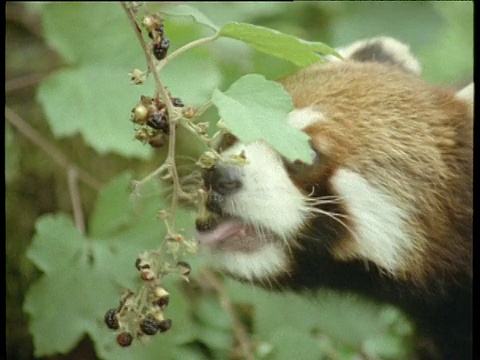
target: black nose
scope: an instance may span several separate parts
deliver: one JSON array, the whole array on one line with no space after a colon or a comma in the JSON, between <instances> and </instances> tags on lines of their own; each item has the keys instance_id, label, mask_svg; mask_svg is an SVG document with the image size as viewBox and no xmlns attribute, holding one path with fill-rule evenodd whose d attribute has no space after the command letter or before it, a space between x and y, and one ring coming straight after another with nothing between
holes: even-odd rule
<instances>
[{"instance_id":1,"label":"black nose","mask_svg":"<svg viewBox=\"0 0 480 360\"><path fill-rule=\"evenodd\" d=\"M240 172L238 168L233 166L217 165L211 169L206 172L204 180L206 187L220 194L224 195L228 195L233 193L237 191L242 187L241 176Z\"/></svg>"}]
</instances>

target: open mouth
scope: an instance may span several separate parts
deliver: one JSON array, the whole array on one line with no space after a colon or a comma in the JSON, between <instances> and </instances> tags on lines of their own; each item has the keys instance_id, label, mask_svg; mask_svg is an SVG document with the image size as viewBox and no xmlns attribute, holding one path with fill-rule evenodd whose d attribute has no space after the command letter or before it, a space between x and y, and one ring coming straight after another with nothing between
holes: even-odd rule
<instances>
[{"instance_id":1,"label":"open mouth","mask_svg":"<svg viewBox=\"0 0 480 360\"><path fill-rule=\"evenodd\" d=\"M198 218L196 221L196 227L195 238L201 246L207 247L211 250L218 251L216 250L233 252L252 253L260 249L266 245L277 242L277 237L272 231L245 221L235 216L224 214L220 215L216 214L211 214L204 218Z\"/></svg>"},{"instance_id":2,"label":"open mouth","mask_svg":"<svg viewBox=\"0 0 480 360\"><path fill-rule=\"evenodd\" d=\"M224 212L225 197L217 192L210 190L205 204L210 214L205 217L196 219L196 230L195 237L199 244L207 246L213 250L233 251L249 253L259 249L267 243L271 243L275 238L274 234L268 230L248 222L238 217Z\"/></svg>"},{"instance_id":3,"label":"open mouth","mask_svg":"<svg viewBox=\"0 0 480 360\"><path fill-rule=\"evenodd\" d=\"M201 245L205 245L213 248L232 251L250 252L260 247L268 237L262 236L260 240L257 229L252 225L230 216L225 216L219 217L212 215L204 219L197 219L196 224L196 231L195 238Z\"/></svg>"}]
</instances>

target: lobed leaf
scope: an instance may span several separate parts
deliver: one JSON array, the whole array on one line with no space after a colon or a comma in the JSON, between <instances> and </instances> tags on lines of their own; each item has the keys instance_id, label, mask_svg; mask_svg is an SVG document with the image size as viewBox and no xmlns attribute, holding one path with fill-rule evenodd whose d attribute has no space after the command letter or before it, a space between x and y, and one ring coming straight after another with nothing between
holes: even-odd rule
<instances>
[{"instance_id":1,"label":"lobed leaf","mask_svg":"<svg viewBox=\"0 0 480 360\"><path fill-rule=\"evenodd\" d=\"M165 231L164 224L154 216L160 207L158 189L152 191L130 205L130 175L122 174L104 187L89 221L91 231L89 236L82 235L76 228L69 216L62 214L44 216L38 220L34 239L27 252L28 258L45 273L29 289L24 304L24 311L30 315L29 329L33 336L36 357L69 352L85 335L89 335L94 342L98 353L105 359L157 359L160 352L169 357L178 344L192 339L186 337L189 322L185 302L173 285L169 289L172 301L166 313L174 319L176 328L170 331L159 341L147 347L136 343L126 351L115 343L115 334L107 329L103 321L104 314L110 308L117 306L121 293L127 288L136 289L140 281L134 265L136 258L140 252L158 247ZM179 222L185 222L186 214L179 214Z\"/></svg>"},{"instance_id":2,"label":"lobed leaf","mask_svg":"<svg viewBox=\"0 0 480 360\"><path fill-rule=\"evenodd\" d=\"M102 321L105 310L111 307L111 299L118 298L118 290L116 285L110 281L108 275L99 270L95 264L90 265L87 261L70 261L69 265L50 273L42 278L30 287L24 303L24 309L30 316L29 329L33 336L36 356L52 355L58 353L68 353L84 335L92 329L102 326ZM86 255L84 247L83 257Z\"/></svg>"},{"instance_id":3,"label":"lobed leaf","mask_svg":"<svg viewBox=\"0 0 480 360\"><path fill-rule=\"evenodd\" d=\"M142 86L131 86L128 74L135 68L146 66L144 55L132 28L120 6L107 3L68 3L56 4L52 3L45 6L43 13L46 39L53 48L57 50L71 67L61 69L42 82L37 93L37 98L42 105L48 122L54 135L60 138L80 133L87 144L101 154L114 153L127 157L146 159L153 153L150 147L142 145L134 139L133 125L130 121L131 110L139 100L141 95L154 94L152 77ZM212 91L222 80L210 54L194 49L185 56L179 57L165 67L161 74L163 83L174 96L182 98L186 105L200 105L207 101ZM171 24L166 31L172 39L178 32L180 37L185 37L181 30L186 27L190 29L191 25L183 27ZM198 20L202 17L198 14L194 14ZM186 39L175 39L180 42ZM189 37L193 36L190 30Z\"/></svg>"},{"instance_id":4,"label":"lobed leaf","mask_svg":"<svg viewBox=\"0 0 480 360\"><path fill-rule=\"evenodd\" d=\"M63 59L69 64L102 63L109 67L124 67L131 70L144 60L138 41L128 22L124 12L119 4L103 3L68 2L70 3L46 3L42 9L42 22L45 40L62 55Z\"/></svg>"},{"instance_id":5,"label":"lobed leaf","mask_svg":"<svg viewBox=\"0 0 480 360\"><path fill-rule=\"evenodd\" d=\"M75 226L70 217L65 214L58 214L54 215L50 214L38 218L36 224L36 233L27 251L27 257L41 270L47 274L56 271L69 265L84 251L85 239Z\"/></svg>"},{"instance_id":6,"label":"lobed leaf","mask_svg":"<svg viewBox=\"0 0 480 360\"><path fill-rule=\"evenodd\" d=\"M212 98L214 105L218 108L220 115L226 126L232 133L245 143L261 140L268 142L272 147L290 160L299 159L307 163L311 163L311 149L308 143L308 135L290 126L286 121L288 112L293 109L293 104L291 99L280 84L267 80L262 76L253 74L244 76L236 82L224 93L218 90L214 91Z\"/></svg>"},{"instance_id":7,"label":"lobed leaf","mask_svg":"<svg viewBox=\"0 0 480 360\"><path fill-rule=\"evenodd\" d=\"M131 190L132 175L125 173L114 179L102 188L96 201L95 206L91 215L89 223L89 232L94 236L101 236L108 235L113 233L131 220L133 205L132 200L127 196Z\"/></svg>"},{"instance_id":8,"label":"lobed leaf","mask_svg":"<svg viewBox=\"0 0 480 360\"><path fill-rule=\"evenodd\" d=\"M76 133L81 133L85 141L100 154L112 152L128 157L147 158L152 151L148 147L140 145L134 138L133 124L129 120L131 110L142 93L141 88L130 86L127 82L127 71L117 68L108 69L103 66L84 66L77 69L68 69L60 71L51 76L40 85L37 96L43 107L52 131L56 137L72 136ZM126 86L117 86L124 81Z\"/></svg>"}]
</instances>

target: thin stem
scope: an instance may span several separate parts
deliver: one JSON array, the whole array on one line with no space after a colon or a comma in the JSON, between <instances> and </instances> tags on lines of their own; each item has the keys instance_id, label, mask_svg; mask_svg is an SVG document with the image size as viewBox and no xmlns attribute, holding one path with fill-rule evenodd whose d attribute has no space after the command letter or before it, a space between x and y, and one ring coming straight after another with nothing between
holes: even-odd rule
<instances>
[{"instance_id":1,"label":"thin stem","mask_svg":"<svg viewBox=\"0 0 480 360\"><path fill-rule=\"evenodd\" d=\"M211 42L215 41L219 36L218 32L217 34L207 37L195 40L184 45L176 50L165 58L164 60L157 64L156 68L157 72L161 70L166 64L181 54L195 47Z\"/></svg>"},{"instance_id":2,"label":"thin stem","mask_svg":"<svg viewBox=\"0 0 480 360\"><path fill-rule=\"evenodd\" d=\"M61 167L67 170L74 169L77 173L78 178L91 187L98 191L101 187L101 183L86 172L68 160L63 154L63 153L46 140L15 112L7 106L5 108L5 119L21 133L52 158L54 162L58 164Z\"/></svg>"},{"instance_id":3,"label":"thin stem","mask_svg":"<svg viewBox=\"0 0 480 360\"><path fill-rule=\"evenodd\" d=\"M83 235L86 232L85 221L82 209L80 194L78 187L78 174L77 169L73 168L68 168L68 183L70 196L72 203L74 218L76 226Z\"/></svg>"},{"instance_id":4,"label":"thin stem","mask_svg":"<svg viewBox=\"0 0 480 360\"><path fill-rule=\"evenodd\" d=\"M147 64L149 71L153 76L155 81L157 91L157 95L161 97L167 106L168 113L173 115L174 108L167 91L161 82L148 46L143 37L136 21L134 13L132 11L126 3L127 2L120 2L129 19L136 35L144 52Z\"/></svg>"},{"instance_id":5,"label":"thin stem","mask_svg":"<svg viewBox=\"0 0 480 360\"><path fill-rule=\"evenodd\" d=\"M48 73L35 73L27 75L17 78L11 79L5 82L5 92L8 93L26 88L26 87L33 86L38 84L48 76Z\"/></svg>"},{"instance_id":6,"label":"thin stem","mask_svg":"<svg viewBox=\"0 0 480 360\"><path fill-rule=\"evenodd\" d=\"M202 274L212 286L218 295L219 300L222 307L224 311L228 314L232 321L234 335L239 344L244 359L249 360L254 360L255 358L252 352L252 346L247 333L242 323L238 317L233 304L231 301L227 291L223 285L211 271L205 269L202 272Z\"/></svg>"},{"instance_id":7,"label":"thin stem","mask_svg":"<svg viewBox=\"0 0 480 360\"><path fill-rule=\"evenodd\" d=\"M138 196L139 190L142 186L151 180L155 177L159 176L161 173L167 170L167 165L164 163L154 171L141 180L137 181L134 181L133 184L134 189L133 190L134 196Z\"/></svg>"}]
</instances>

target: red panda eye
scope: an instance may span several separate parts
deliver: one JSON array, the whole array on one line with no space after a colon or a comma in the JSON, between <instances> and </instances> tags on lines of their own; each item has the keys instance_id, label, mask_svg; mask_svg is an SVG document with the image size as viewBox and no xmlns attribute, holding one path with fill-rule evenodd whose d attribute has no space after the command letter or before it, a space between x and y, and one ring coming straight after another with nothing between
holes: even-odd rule
<instances>
[{"instance_id":1,"label":"red panda eye","mask_svg":"<svg viewBox=\"0 0 480 360\"><path fill-rule=\"evenodd\" d=\"M288 172L292 174L300 174L308 172L314 169L319 163L321 159L321 154L316 151L312 147L311 152L311 160L308 164L298 159L291 161L287 161L287 159L283 158L283 161Z\"/></svg>"}]
</instances>

